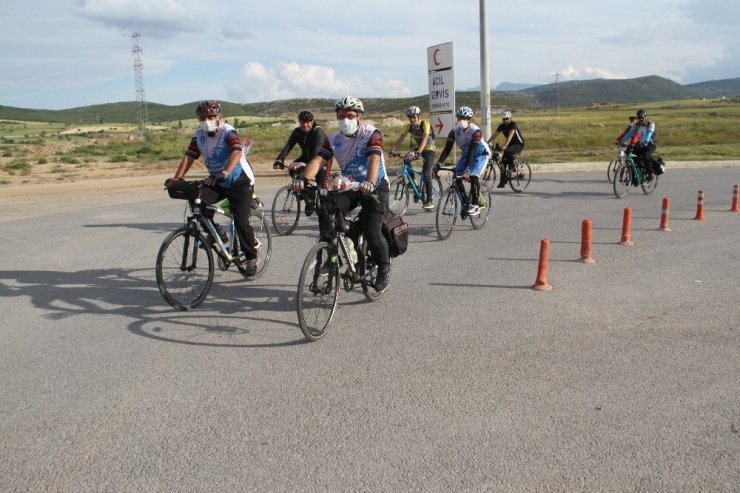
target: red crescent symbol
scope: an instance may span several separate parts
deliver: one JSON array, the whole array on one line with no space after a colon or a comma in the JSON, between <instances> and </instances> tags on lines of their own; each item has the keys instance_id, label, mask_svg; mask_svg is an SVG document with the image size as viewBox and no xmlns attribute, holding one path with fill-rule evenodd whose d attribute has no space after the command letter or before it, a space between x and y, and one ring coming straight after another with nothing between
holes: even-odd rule
<instances>
[{"instance_id":1,"label":"red crescent symbol","mask_svg":"<svg viewBox=\"0 0 740 493\"><path fill-rule=\"evenodd\" d=\"M437 59L437 55L440 50L439 48L436 48L433 53L433 61L435 65L440 65L440 63Z\"/></svg>"}]
</instances>

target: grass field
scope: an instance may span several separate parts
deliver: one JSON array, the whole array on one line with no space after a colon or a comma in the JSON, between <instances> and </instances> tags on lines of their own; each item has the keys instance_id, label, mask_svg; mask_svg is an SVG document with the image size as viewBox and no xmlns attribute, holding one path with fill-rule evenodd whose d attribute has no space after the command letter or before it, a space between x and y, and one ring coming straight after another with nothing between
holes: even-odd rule
<instances>
[{"instance_id":1,"label":"grass field","mask_svg":"<svg viewBox=\"0 0 740 493\"><path fill-rule=\"evenodd\" d=\"M143 133L129 124L102 124L96 127L54 123L0 121L0 184L11 183L8 177L19 176L31 178L38 173L55 173L61 181L93 163L113 163L117 167L130 167L136 172L174 168L183 155L197 122L193 119L161 123ZM525 153L533 163L594 161L609 161L614 153L612 142L627 124L627 117L635 112L636 106L611 104L558 110L514 112L514 118L526 139ZM683 100L643 105L657 126L658 154L668 160L732 160L740 158L740 102L720 100ZM225 115L227 120L253 141L251 160L256 163L271 163L284 144L294 125L292 114L276 118ZM401 127L384 127L379 123L390 116L406 120L402 115L375 115L370 107L366 118L375 121L384 133L387 146L396 140ZM317 121L324 124L331 121L333 114L317 115ZM444 145L444 139L437 139L438 148ZM498 122L496 117L491 125L495 128Z\"/></svg>"}]
</instances>

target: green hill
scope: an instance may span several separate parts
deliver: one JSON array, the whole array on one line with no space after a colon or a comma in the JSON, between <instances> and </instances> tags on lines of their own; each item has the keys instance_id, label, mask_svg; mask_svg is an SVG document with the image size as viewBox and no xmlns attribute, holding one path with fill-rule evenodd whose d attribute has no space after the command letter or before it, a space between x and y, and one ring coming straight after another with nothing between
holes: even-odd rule
<instances>
[{"instance_id":1,"label":"green hill","mask_svg":"<svg viewBox=\"0 0 740 493\"><path fill-rule=\"evenodd\" d=\"M684 86L670 80L655 75L633 79L598 79L582 81L571 81L532 87L518 91L492 91L491 96L492 109L509 108L522 110L542 108L586 106L599 103L645 103L706 97L734 97L740 94L740 78L706 82ZM88 106L62 110L40 110L0 106L0 119L48 122L70 124L137 123L137 102L131 101ZM301 110L309 108L318 113L333 113L334 98L302 98L245 104L222 102L225 114L237 116L245 115L270 117L293 116ZM371 115L400 115L409 105L416 105L424 109L428 108L428 95L404 98L362 98ZM147 104L148 120L153 123L193 119L195 101L175 106L152 103ZM462 91L456 93L456 106L466 105L476 109L480 108L480 94L476 91Z\"/></svg>"}]
</instances>

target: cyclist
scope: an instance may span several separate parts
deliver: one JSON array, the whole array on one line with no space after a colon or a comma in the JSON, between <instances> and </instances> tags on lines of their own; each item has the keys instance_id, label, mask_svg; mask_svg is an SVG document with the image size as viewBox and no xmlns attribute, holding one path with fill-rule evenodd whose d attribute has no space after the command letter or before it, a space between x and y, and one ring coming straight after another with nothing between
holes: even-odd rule
<instances>
[{"instance_id":1,"label":"cyclist","mask_svg":"<svg viewBox=\"0 0 740 493\"><path fill-rule=\"evenodd\" d=\"M637 153L642 164L647 174L648 182L651 178L653 173L652 160L652 155L657 147L657 141L655 133L656 124L647 118L647 111L643 109L639 109L636 114L637 118L637 124L625 134L622 139L623 144L636 141L637 149Z\"/></svg>"},{"instance_id":2,"label":"cyclist","mask_svg":"<svg viewBox=\"0 0 740 493\"><path fill-rule=\"evenodd\" d=\"M503 111L501 114L502 122L488 140L490 146L499 134L503 134L506 140L502 148L503 152L502 159L502 163L504 166L504 170L513 168L514 156L522 152L524 148L524 139L516 123L512 119L512 113L509 111ZM506 185L508 173L502 171L500 183L497 188L502 188Z\"/></svg>"},{"instance_id":3,"label":"cyclist","mask_svg":"<svg viewBox=\"0 0 740 493\"><path fill-rule=\"evenodd\" d=\"M384 161L382 134L378 129L363 121L364 107L362 101L351 96L347 96L335 103L335 109L340 131L331 134L325 144L309 162L302 177L293 181L293 189L299 191L314 180L323 163L337 160L342 175L360 183L359 194L343 193L337 199L337 207L345 213L360 205L361 209L359 216L360 225L367 239L369 248L378 267L378 271L374 287L375 291L382 292L387 288L390 280L390 262L387 242L381 231L389 188Z\"/></svg>"},{"instance_id":4,"label":"cyclist","mask_svg":"<svg viewBox=\"0 0 740 493\"><path fill-rule=\"evenodd\" d=\"M435 147L432 130L430 123L420 119L421 109L417 106L411 106L405 111L409 121L409 125L402 133L392 148L394 154L409 132L416 143L416 148L409 152L410 157L421 155L423 162L422 172L424 189L426 200L423 204L423 210L432 211L435 207L432 200L432 169L434 164L435 152Z\"/></svg>"},{"instance_id":5,"label":"cyclist","mask_svg":"<svg viewBox=\"0 0 740 493\"><path fill-rule=\"evenodd\" d=\"M619 145L621 144L624 137L634 126L636 124L637 118L636 116L630 115L629 118L629 124L623 131L615 140L614 143L615 145Z\"/></svg>"},{"instance_id":6,"label":"cyclist","mask_svg":"<svg viewBox=\"0 0 740 493\"><path fill-rule=\"evenodd\" d=\"M490 156L490 149L483 137L480 128L472 122L473 110L466 106L460 106L456 112L457 123L448 135L445 146L440 155L440 162L445 162L455 143L461 148L461 155L456 164L455 173L457 189L464 198L463 178L467 175L470 182L470 204L463 204L463 207L467 206L467 215L472 216L479 215L479 192L480 188L479 177Z\"/></svg>"},{"instance_id":7,"label":"cyclist","mask_svg":"<svg viewBox=\"0 0 740 493\"><path fill-rule=\"evenodd\" d=\"M303 110L298 113L298 118L299 126L293 130L286 144L277 157L273 165L273 169L285 169L284 161L295 145L298 144L302 152L295 162L300 164L291 167L291 178L295 174L301 172L305 165L312 158L317 155L320 148L325 144L327 137L322 127L316 123L312 112L308 110ZM318 218L320 236L322 240L326 240L325 233L328 229L325 218L319 213ZM324 184L325 170L323 166L317 175L316 181L321 184ZM313 205L311 199L306 199L306 214L310 215Z\"/></svg>"},{"instance_id":8,"label":"cyclist","mask_svg":"<svg viewBox=\"0 0 740 493\"><path fill-rule=\"evenodd\" d=\"M326 135L322 127L315 122L313 113L308 110L303 110L298 115L299 126L292 131L286 144L277 157L273 165L273 169L284 169L284 161L295 145L298 144L301 150L301 155L294 161L302 163L306 163L317 154L319 149L323 146L326 139Z\"/></svg>"},{"instance_id":9,"label":"cyclist","mask_svg":"<svg viewBox=\"0 0 740 493\"><path fill-rule=\"evenodd\" d=\"M200 124L191 140L190 144L174 176L174 180L181 180L190 169L195 160L202 156L209 175L204 181L204 185L201 189L201 198L206 202L212 204L228 197L242 249L246 259L245 272L247 276L254 275L257 270L257 252L255 246L256 242L253 230L249 222L255 178L251 167L244 156L237 131L230 125L222 121L223 116L220 102L213 100L208 100L197 103L195 112Z\"/></svg>"}]
</instances>

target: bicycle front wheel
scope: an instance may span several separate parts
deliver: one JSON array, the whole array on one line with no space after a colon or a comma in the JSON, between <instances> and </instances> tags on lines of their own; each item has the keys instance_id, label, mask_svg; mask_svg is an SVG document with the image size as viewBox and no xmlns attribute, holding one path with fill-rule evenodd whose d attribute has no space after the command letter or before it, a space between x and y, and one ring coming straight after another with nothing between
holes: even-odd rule
<instances>
[{"instance_id":1,"label":"bicycle front wheel","mask_svg":"<svg viewBox=\"0 0 740 493\"><path fill-rule=\"evenodd\" d=\"M325 335L338 306L340 284L339 283L339 267L336 250L329 244L325 242L318 242L309 252L302 266L298 283L297 298L297 314L301 330L308 341L316 341Z\"/></svg>"},{"instance_id":2,"label":"bicycle front wheel","mask_svg":"<svg viewBox=\"0 0 740 493\"><path fill-rule=\"evenodd\" d=\"M632 171L629 165L623 163L619 166L618 166L614 176L613 189L614 193L617 198L621 198L626 195L632 183L633 178L632 175Z\"/></svg>"},{"instance_id":3,"label":"bicycle front wheel","mask_svg":"<svg viewBox=\"0 0 740 493\"><path fill-rule=\"evenodd\" d=\"M488 221L492 211L492 199L491 188L487 182L480 182L480 189L479 208L480 212L478 215L470 217L471 222L474 229L482 229Z\"/></svg>"},{"instance_id":4,"label":"bicycle front wheel","mask_svg":"<svg viewBox=\"0 0 740 493\"><path fill-rule=\"evenodd\" d=\"M156 263L156 279L159 290L165 300L173 307L182 310L192 309L199 305L206 297L213 283L214 268L213 254L204 236L198 232L194 232L188 226L172 232L163 242L158 253Z\"/></svg>"},{"instance_id":5,"label":"bicycle front wheel","mask_svg":"<svg viewBox=\"0 0 740 493\"><path fill-rule=\"evenodd\" d=\"M487 183L490 190L495 186L497 179L497 170L496 172L497 167L493 160L489 160L481 179L482 181Z\"/></svg>"},{"instance_id":6,"label":"bicycle front wheel","mask_svg":"<svg viewBox=\"0 0 740 493\"><path fill-rule=\"evenodd\" d=\"M294 231L298 223L300 215L300 201L297 194L288 186L284 186L278 190L273 201L271 213L272 222L276 232L280 235L289 235Z\"/></svg>"},{"instance_id":7,"label":"bicycle front wheel","mask_svg":"<svg viewBox=\"0 0 740 493\"><path fill-rule=\"evenodd\" d=\"M439 238L442 240L448 239L454 228L459 211L458 200L458 195L452 186L444 193L437 206L436 219L436 230Z\"/></svg>"},{"instance_id":8,"label":"bicycle front wheel","mask_svg":"<svg viewBox=\"0 0 740 493\"><path fill-rule=\"evenodd\" d=\"M514 169L510 171L509 184L512 190L518 193L520 193L528 187L531 179L531 169L526 157L517 157L514 161Z\"/></svg>"},{"instance_id":9,"label":"bicycle front wheel","mask_svg":"<svg viewBox=\"0 0 740 493\"><path fill-rule=\"evenodd\" d=\"M409 191L406 185L406 180L403 176L395 179L390 185L389 204L389 209L393 212L402 215L407 211L409 200Z\"/></svg>"}]
</instances>

